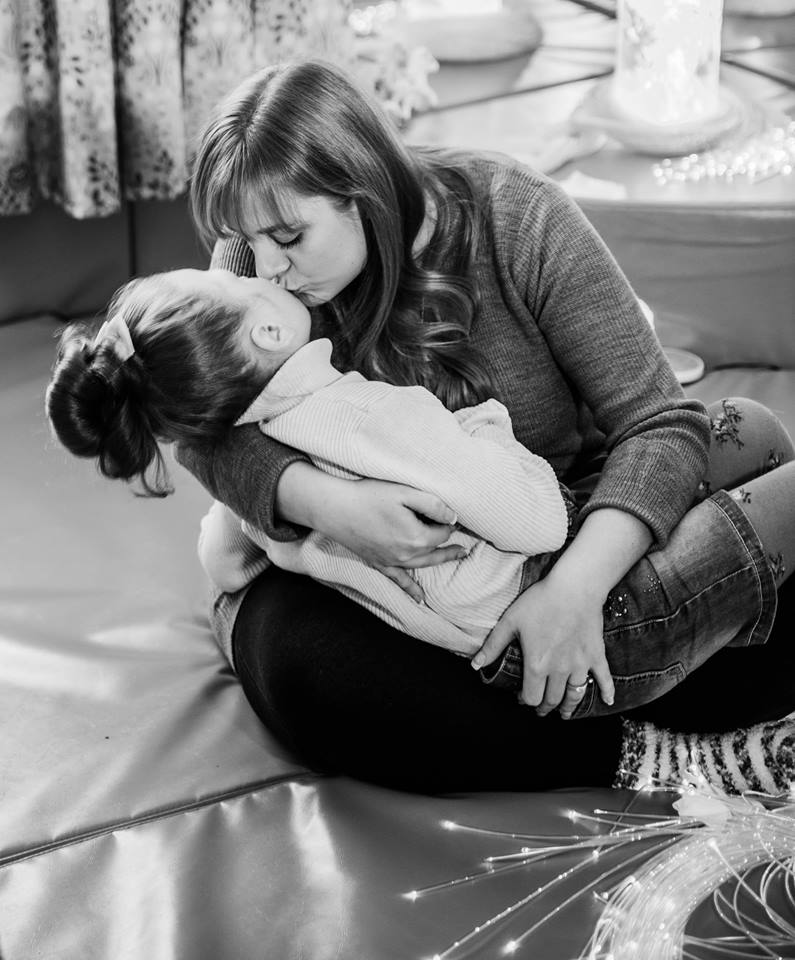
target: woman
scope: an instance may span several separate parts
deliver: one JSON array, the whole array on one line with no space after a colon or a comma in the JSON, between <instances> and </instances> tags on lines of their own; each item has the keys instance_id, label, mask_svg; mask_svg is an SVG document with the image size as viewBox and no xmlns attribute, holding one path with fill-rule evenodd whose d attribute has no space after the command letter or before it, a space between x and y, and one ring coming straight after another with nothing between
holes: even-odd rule
<instances>
[{"instance_id":1,"label":"woman","mask_svg":"<svg viewBox=\"0 0 795 960\"><path fill-rule=\"evenodd\" d=\"M215 607L219 631L233 627L234 661L248 698L266 724L316 767L419 790L538 788L614 782L616 771L659 743L664 733L649 724L609 717L569 724L549 712L572 713L590 675L605 679L602 608L623 574L651 548L663 547L709 476L739 482L766 469L769 443L739 411L742 441L710 444L710 422L701 404L685 398L621 271L577 208L554 183L507 159L405 148L383 115L339 70L313 62L265 70L239 87L207 126L199 146L191 189L193 217L206 240L220 238L213 265L274 279L313 307L314 333L332 339L336 366L389 382L427 385L451 410L495 396L508 407L518 440L549 462L582 502L578 534L545 579L526 590L506 611L483 651L486 662L517 635L525 664L521 705L478 683L467 663L398 633L331 591L288 573L266 572L241 596L221 597ZM337 540L415 595L409 570L452 558L450 512L438 499L400 485L329 478L298 454L245 427L214 447L181 447L178 457L218 499L274 539L292 539L308 527ZM736 703L735 691L702 707L711 682L704 666L679 686L677 704L690 704L682 719L658 699L653 716L663 726L713 731L780 717L795 705L795 692L785 688L766 705ZM736 655L747 654L770 683L778 680L779 643L716 655L715 676L736 678ZM757 509L753 527L761 540L795 543L795 518ZM790 731L785 723L765 732L769 752L778 753ZM766 637L773 614L769 596L759 609ZM697 739L706 759L717 744L706 735ZM777 470L752 482L774 486ZM737 775L735 789L760 782ZM676 755L684 739L666 734ZM725 462L708 463L710 448ZM738 522L748 522L744 503Z\"/></svg>"}]
</instances>

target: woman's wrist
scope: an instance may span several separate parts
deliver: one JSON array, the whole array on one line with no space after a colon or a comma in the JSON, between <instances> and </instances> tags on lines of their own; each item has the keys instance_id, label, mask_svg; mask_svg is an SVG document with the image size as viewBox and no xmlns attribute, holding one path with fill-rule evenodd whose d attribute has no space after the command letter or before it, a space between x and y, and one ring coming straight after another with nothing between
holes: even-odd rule
<instances>
[{"instance_id":1,"label":"woman's wrist","mask_svg":"<svg viewBox=\"0 0 795 960\"><path fill-rule=\"evenodd\" d=\"M294 461L284 469L277 483L274 504L277 517L289 524L313 528L316 513L312 493L315 483L319 482L314 475L321 472L307 461Z\"/></svg>"},{"instance_id":2,"label":"woman's wrist","mask_svg":"<svg viewBox=\"0 0 795 960\"><path fill-rule=\"evenodd\" d=\"M341 485L350 482L333 476L322 471L307 461L299 460L289 464L282 473L276 488L275 508L278 517L290 524L324 532L324 520L329 514L329 505L332 500L338 502L342 490Z\"/></svg>"},{"instance_id":3,"label":"woman's wrist","mask_svg":"<svg viewBox=\"0 0 795 960\"><path fill-rule=\"evenodd\" d=\"M577 591L583 598L588 597L603 603L609 592L635 563L646 553L652 541L651 531L641 520L623 511L612 508L603 508L592 513L586 518L579 532L549 573L548 578L570 584L577 584Z\"/></svg>"}]
</instances>

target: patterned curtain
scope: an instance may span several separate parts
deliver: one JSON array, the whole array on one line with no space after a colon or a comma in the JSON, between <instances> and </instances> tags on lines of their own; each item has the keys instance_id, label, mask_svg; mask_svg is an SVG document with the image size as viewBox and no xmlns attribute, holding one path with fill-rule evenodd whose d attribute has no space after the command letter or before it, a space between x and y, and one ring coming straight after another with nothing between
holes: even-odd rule
<instances>
[{"instance_id":1,"label":"patterned curtain","mask_svg":"<svg viewBox=\"0 0 795 960\"><path fill-rule=\"evenodd\" d=\"M118 210L122 199L171 199L185 192L193 142L211 107L242 78L262 65L303 55L320 55L352 68L359 62L356 33L351 25L351 0L0 0L0 215L28 213L40 197L49 198L77 218L104 216ZM373 73L372 49L363 63L368 80L375 88L384 78ZM395 56L390 52L388 69L394 73Z\"/></svg>"}]
</instances>

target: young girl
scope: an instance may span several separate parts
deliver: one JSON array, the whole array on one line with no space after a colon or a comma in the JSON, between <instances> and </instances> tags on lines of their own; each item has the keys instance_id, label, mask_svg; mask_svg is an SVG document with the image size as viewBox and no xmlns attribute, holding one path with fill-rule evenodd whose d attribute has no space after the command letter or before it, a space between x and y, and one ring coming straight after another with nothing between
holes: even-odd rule
<instances>
[{"instance_id":1,"label":"young girl","mask_svg":"<svg viewBox=\"0 0 795 960\"><path fill-rule=\"evenodd\" d=\"M75 455L96 457L104 475L129 479L139 476L150 495L167 492L158 442L212 442L236 424L258 423L263 434L306 453L323 471L349 479L368 477L407 484L435 495L458 516L453 542L460 547L458 558L413 573L426 602L418 604L393 582L338 543L312 531L298 541L278 542L216 503L203 521L199 555L219 590L240 591L270 564L331 584L403 632L473 658L481 648L507 605L551 568L575 530L577 508L571 493L559 484L549 464L514 440L506 409L494 399L452 413L424 387L400 387L337 371L330 362L331 344L326 338L310 342L311 316L304 303L267 280L237 277L226 271L180 270L133 281L115 294L108 319L93 338L80 327L66 331L45 402L56 435ZM722 647L763 643L775 608L775 581L756 534L735 500L724 492L692 508L667 546L638 562L618 584L604 610L606 656L610 672L586 681L571 714L578 717L630 709L661 695ZM521 650L515 642L483 678L503 686L521 687ZM708 541L721 577L693 561L692 537L698 534L700 551ZM720 629L712 629L690 609L695 601L714 610ZM769 440L782 458L794 452L782 429Z\"/></svg>"}]
</instances>

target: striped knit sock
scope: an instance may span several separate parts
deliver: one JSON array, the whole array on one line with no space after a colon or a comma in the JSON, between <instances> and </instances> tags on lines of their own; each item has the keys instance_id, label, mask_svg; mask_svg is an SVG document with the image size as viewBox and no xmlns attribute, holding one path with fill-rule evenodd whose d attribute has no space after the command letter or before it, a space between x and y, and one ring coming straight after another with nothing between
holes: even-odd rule
<instances>
[{"instance_id":1,"label":"striped knit sock","mask_svg":"<svg viewBox=\"0 0 795 960\"><path fill-rule=\"evenodd\" d=\"M657 727L650 723L624 720L622 751L614 787L638 789L645 785L658 786L677 786L693 762L712 785L732 795L751 789L775 795L789 790L790 782L795 780L795 713L782 719L724 733L706 734L688 734Z\"/></svg>"}]
</instances>

